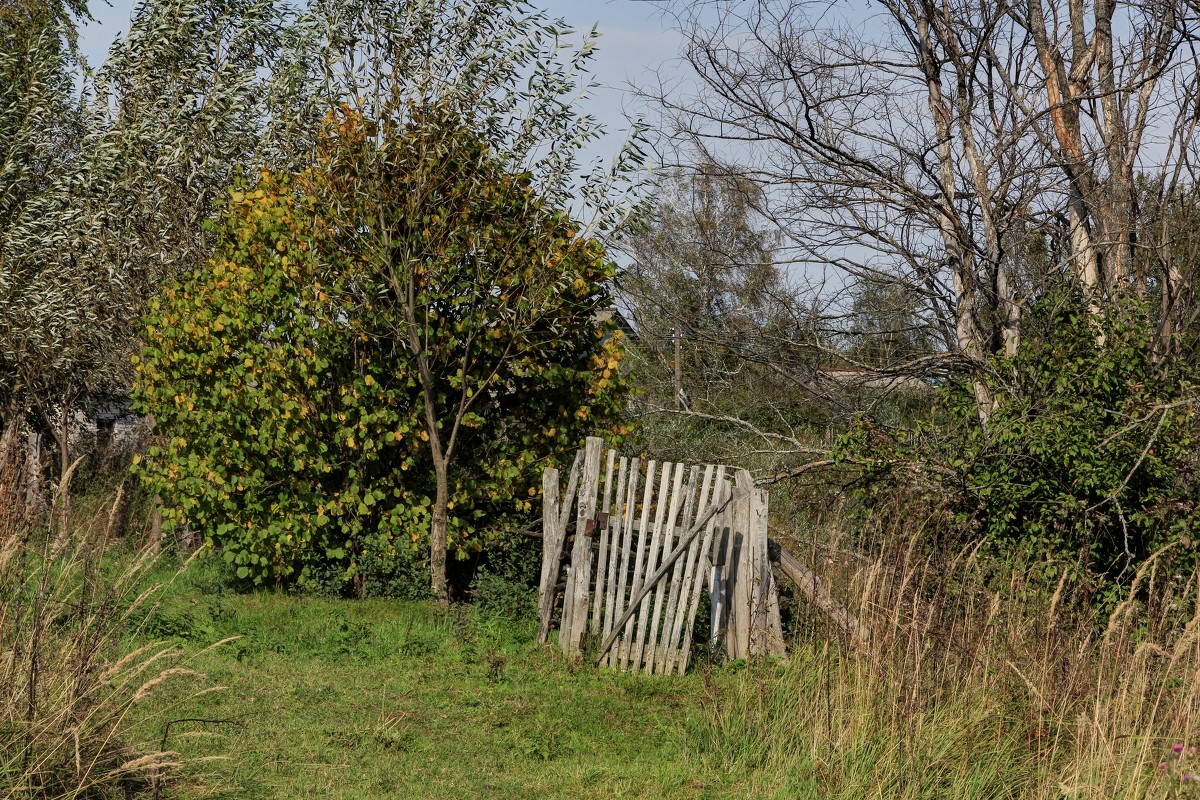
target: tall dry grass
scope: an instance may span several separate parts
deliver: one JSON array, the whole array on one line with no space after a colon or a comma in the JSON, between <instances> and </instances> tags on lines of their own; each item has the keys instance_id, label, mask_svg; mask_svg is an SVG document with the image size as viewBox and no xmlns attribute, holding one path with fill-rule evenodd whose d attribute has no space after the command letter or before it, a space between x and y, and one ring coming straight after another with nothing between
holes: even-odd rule
<instances>
[{"instance_id":1,"label":"tall dry grass","mask_svg":"<svg viewBox=\"0 0 1200 800\"><path fill-rule=\"evenodd\" d=\"M132 646L132 636L145 621L159 593L146 580L155 558L148 549L130 551L124 543L115 546L121 501L120 491L105 504L78 504L65 538L60 525L30 520L27 514L0 527L0 799L158 797L163 780L177 767L177 755L157 748L157 731L133 722L135 705L153 702L158 686L193 674L182 665L174 648L163 645Z\"/></svg>"},{"instance_id":2,"label":"tall dry grass","mask_svg":"<svg viewBox=\"0 0 1200 800\"><path fill-rule=\"evenodd\" d=\"M1100 623L1066 576L1049 582L991 563L976 546L949 557L920 554L915 532L892 530L885 540L898 543L871 560L838 558L849 546L834 539L809 549L810 559L872 632L869 645L847 643L813 611L801 609L802 623L785 664L750 664L733 697L712 693L706 747L735 769L751 772L764 796L833 798L1200 798L1200 601L1198 575L1165 575L1166 552L1147 560L1106 622Z\"/></svg>"}]
</instances>

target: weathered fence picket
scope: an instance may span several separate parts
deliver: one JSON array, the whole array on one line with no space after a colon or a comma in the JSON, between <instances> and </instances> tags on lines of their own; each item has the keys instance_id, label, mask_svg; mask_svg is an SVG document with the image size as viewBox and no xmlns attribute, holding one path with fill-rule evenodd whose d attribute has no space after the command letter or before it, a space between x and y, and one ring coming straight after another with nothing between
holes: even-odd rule
<instances>
[{"instance_id":1,"label":"weathered fence picket","mask_svg":"<svg viewBox=\"0 0 1200 800\"><path fill-rule=\"evenodd\" d=\"M608 453L603 503L600 518L600 543L597 564L596 585L592 596L591 633L596 634L600 618L599 609L604 597L605 581L611 579L611 571L605 571L609 551L611 526L609 522L615 515L611 514L610 502L612 497L614 463L616 451L611 449ZM623 478L627 466L626 459L620 458L620 471ZM616 502L618 509L621 503L621 496L618 490Z\"/></svg>"},{"instance_id":2,"label":"weathered fence picket","mask_svg":"<svg viewBox=\"0 0 1200 800\"><path fill-rule=\"evenodd\" d=\"M545 642L553 619L572 509L576 510L559 629L559 644L566 653L581 653L586 635L599 641L598 662L623 669L661 674L686 671L690 658L694 624L705 589L709 592L713 647L722 647L731 658L783 652L778 598L767 555L767 493L755 487L749 473L739 469L731 481L724 466L691 466L623 457L611 450L605 455L601 440L590 437L576 458L562 495L558 470L547 469L543 479L543 558L539 596L539 641Z\"/></svg>"},{"instance_id":3,"label":"weathered fence picket","mask_svg":"<svg viewBox=\"0 0 1200 800\"><path fill-rule=\"evenodd\" d=\"M592 540L595 534L597 493L603 445L602 440L589 436L584 450L583 471L577 501L578 513L576 523L576 535L571 555L571 565L564 602L564 607L560 637L560 645L565 652L572 653L580 650L587 624L589 588L592 575Z\"/></svg>"},{"instance_id":4,"label":"weathered fence picket","mask_svg":"<svg viewBox=\"0 0 1200 800\"><path fill-rule=\"evenodd\" d=\"M646 557L645 534L648 530L653 493L655 473L657 464L654 460L649 460L647 467L647 473L636 545L631 548L635 551L633 573L630 585L631 596L640 590L645 576ZM623 670L629 669L636 643L630 641L636 629L636 624L632 616L626 623L618 654L619 660L619 667Z\"/></svg>"},{"instance_id":5,"label":"weathered fence picket","mask_svg":"<svg viewBox=\"0 0 1200 800\"><path fill-rule=\"evenodd\" d=\"M633 519L635 514L637 493L640 475L640 459L634 458L631 462L631 468L629 474L629 483L625 496L626 502L622 520L623 535L617 555L616 570L616 593L610 591L606 600L605 623L603 627L603 635L606 639L610 634L613 626L615 614L620 612L618 598L626 597L629 567L629 555L634 546L634 533ZM619 654L619 648L609 650L607 662L611 665L615 664Z\"/></svg>"},{"instance_id":6,"label":"weathered fence picket","mask_svg":"<svg viewBox=\"0 0 1200 800\"><path fill-rule=\"evenodd\" d=\"M573 506L582 469L583 451L579 451L576 455L568 480L568 487L565 497L559 498L558 471L552 468L545 471L543 478L543 490L546 500L543 510L543 556L539 594L539 607L541 622L539 629L539 643L544 644L548 636L562 554L571 510Z\"/></svg>"}]
</instances>

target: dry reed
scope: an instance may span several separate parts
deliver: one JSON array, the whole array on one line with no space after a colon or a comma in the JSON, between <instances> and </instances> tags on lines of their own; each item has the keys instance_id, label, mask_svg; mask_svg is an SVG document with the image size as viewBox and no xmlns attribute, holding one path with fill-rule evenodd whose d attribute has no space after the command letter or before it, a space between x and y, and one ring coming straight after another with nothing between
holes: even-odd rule
<instances>
[{"instance_id":1,"label":"dry reed","mask_svg":"<svg viewBox=\"0 0 1200 800\"><path fill-rule=\"evenodd\" d=\"M1200 582L1195 575L1166 575L1164 551L1147 560L1102 627L1064 571L1053 581L997 566L975 545L948 556L929 556L919 551L920 534L897 526L879 539L895 543L868 561L830 555L851 548L843 541L826 541L809 556L836 592L873 632L866 647L837 640L837 631L814 610L801 608L799 629L787 664L750 664L734 698L713 696L709 745L732 767L752 771L765 795L832 798L1200 798L1200 637Z\"/></svg>"},{"instance_id":2,"label":"dry reed","mask_svg":"<svg viewBox=\"0 0 1200 800\"><path fill-rule=\"evenodd\" d=\"M96 798L149 796L178 763L176 754L156 750L153 731L138 728L131 711L164 683L193 673L179 666L178 653L167 645L148 645L130 649L128 637L149 615L158 594L146 581L155 558L149 549L114 557L112 549L121 497L119 489L112 501L87 512L77 509L64 538L59 526L25 517L0 529L0 799Z\"/></svg>"}]
</instances>

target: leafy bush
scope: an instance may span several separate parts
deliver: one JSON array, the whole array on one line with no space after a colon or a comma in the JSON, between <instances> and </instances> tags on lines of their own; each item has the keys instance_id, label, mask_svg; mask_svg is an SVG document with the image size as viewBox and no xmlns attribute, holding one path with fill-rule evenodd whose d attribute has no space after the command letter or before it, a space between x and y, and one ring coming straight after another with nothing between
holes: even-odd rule
<instances>
[{"instance_id":1,"label":"leafy bush","mask_svg":"<svg viewBox=\"0 0 1200 800\"><path fill-rule=\"evenodd\" d=\"M478 608L486 614L514 621L524 621L536 614L537 589L492 572L486 568L478 572L471 586L472 596Z\"/></svg>"},{"instance_id":2,"label":"leafy bush","mask_svg":"<svg viewBox=\"0 0 1200 800\"><path fill-rule=\"evenodd\" d=\"M1062 291L1042 299L1024 324L1028 333L1014 358L995 357L986 376L999 403L985 426L980 424L971 385L962 381L943 388L932 421L922 425L912 443L883 435L878 426L862 425L843 443L844 452L873 462L875 479L904 468L924 471L970 531L979 531L1013 562L1056 570L1066 563L1104 581L1124 581L1152 552L1169 545L1179 567L1195 565L1198 517L1196 386L1189 370L1155 358L1148 310L1132 302L1114 303L1099 325L1092 320L1078 291Z\"/></svg>"},{"instance_id":3,"label":"leafy bush","mask_svg":"<svg viewBox=\"0 0 1200 800\"><path fill-rule=\"evenodd\" d=\"M307 593L330 598L350 595L360 598L386 598L398 600L425 600L431 597L428 563L421 554L411 549L394 550L378 537L367 537L362 542L354 562L354 574L348 577L345 565L340 562L327 562L314 565L303 585L297 584L297 588Z\"/></svg>"},{"instance_id":4,"label":"leafy bush","mask_svg":"<svg viewBox=\"0 0 1200 800\"><path fill-rule=\"evenodd\" d=\"M619 374L620 338L594 312L610 303L606 285L614 270L598 243L577 235L578 226L534 193L529 176L510 174L482 141L453 118L437 117L385 128L383 150L376 153L375 126L348 111L326 131L314 167L296 176L263 172L258 183L235 190L215 231L217 246L213 260L166 289L145 320L146 347L137 365L136 408L155 417L163 438L139 467L151 490L168 500L166 516L202 532L246 582L289 581L311 589L341 581L344 591L386 593L427 546L438 490L431 438L455 443L446 504L450 547L463 555L530 511L542 460L571 451L586 434L615 427L626 385ZM421 307L419 347L405 333L414 325L397 296L396 272L404 270ZM439 369L432 400L423 386L431 352ZM436 405L437 424L431 427L428 403Z\"/></svg>"},{"instance_id":5,"label":"leafy bush","mask_svg":"<svg viewBox=\"0 0 1200 800\"><path fill-rule=\"evenodd\" d=\"M477 608L484 614L514 622L523 622L537 618L537 583L540 576L540 545L534 540L518 536L500 543L488 551L485 564L478 569L471 583L471 597Z\"/></svg>"}]
</instances>

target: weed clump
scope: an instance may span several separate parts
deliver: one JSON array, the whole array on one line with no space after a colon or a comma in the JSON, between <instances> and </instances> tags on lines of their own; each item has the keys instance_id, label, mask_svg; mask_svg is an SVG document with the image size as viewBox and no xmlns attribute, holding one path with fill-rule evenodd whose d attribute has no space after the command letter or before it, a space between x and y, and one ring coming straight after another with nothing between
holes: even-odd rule
<instances>
[{"instance_id":1,"label":"weed clump","mask_svg":"<svg viewBox=\"0 0 1200 800\"><path fill-rule=\"evenodd\" d=\"M1200 727L1200 574L1177 580L1156 556L1146 560L1113 610L1102 615L1083 601L1069 570L1047 584L1039 571L1010 573L1000 582L1001 568L978 546L952 556L921 552L916 534L901 546L903 521L882 536L891 545L869 560L824 558L825 576L872 633L869 642L843 642L832 624L802 607L787 664L748 663L732 693L711 693L705 723L696 730L698 750L725 768L745 774L791 796L832 798L1057 798L1067 797L1200 798L1194 746ZM832 541L821 553L842 552L845 542Z\"/></svg>"},{"instance_id":2,"label":"weed clump","mask_svg":"<svg viewBox=\"0 0 1200 800\"><path fill-rule=\"evenodd\" d=\"M73 519L65 539L58 528L25 522L8 526L0 545L0 797L27 800L69 797L95 799L154 796L179 764L178 756L159 747L157 732L135 722L133 710L153 698L162 685L195 674L181 665L175 648L159 643L130 644L127 636L145 625L157 596L145 578L155 559L148 549L130 554L122 543L113 544L120 492L109 512Z\"/></svg>"}]
</instances>

